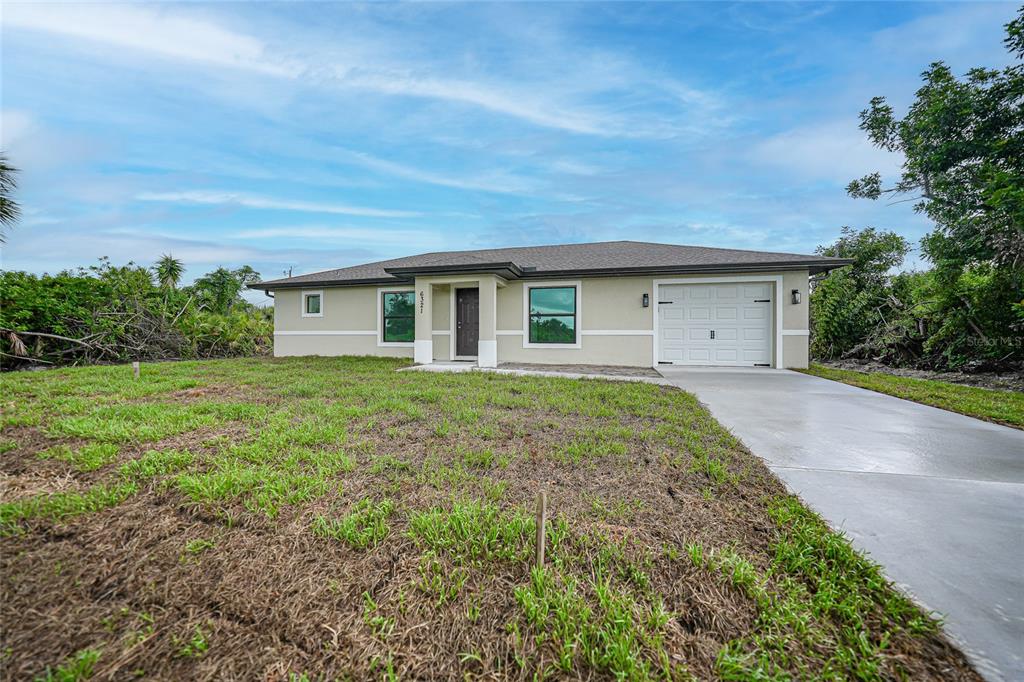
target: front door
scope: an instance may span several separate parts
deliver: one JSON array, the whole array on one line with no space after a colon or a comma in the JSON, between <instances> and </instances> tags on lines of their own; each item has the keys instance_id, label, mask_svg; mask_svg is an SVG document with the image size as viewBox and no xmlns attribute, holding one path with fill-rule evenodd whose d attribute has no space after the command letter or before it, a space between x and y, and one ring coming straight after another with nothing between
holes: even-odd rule
<instances>
[{"instance_id":1,"label":"front door","mask_svg":"<svg viewBox=\"0 0 1024 682\"><path fill-rule=\"evenodd\" d=\"M456 355L462 357L476 357L478 353L479 329L479 288L457 288L456 293Z\"/></svg>"}]
</instances>

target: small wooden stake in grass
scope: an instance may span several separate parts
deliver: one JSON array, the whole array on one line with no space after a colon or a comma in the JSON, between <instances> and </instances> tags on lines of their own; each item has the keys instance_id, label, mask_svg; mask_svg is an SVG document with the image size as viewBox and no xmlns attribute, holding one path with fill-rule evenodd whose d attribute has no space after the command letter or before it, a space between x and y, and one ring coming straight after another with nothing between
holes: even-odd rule
<instances>
[{"instance_id":1,"label":"small wooden stake in grass","mask_svg":"<svg viewBox=\"0 0 1024 682\"><path fill-rule=\"evenodd\" d=\"M542 568L544 563L546 536L545 530L546 522L546 491L540 490L537 497L536 524L537 526L535 564L538 568Z\"/></svg>"},{"instance_id":2,"label":"small wooden stake in grass","mask_svg":"<svg viewBox=\"0 0 1024 682\"><path fill-rule=\"evenodd\" d=\"M135 380L140 377L140 363L137 361L133 361L132 366Z\"/></svg>"}]
</instances>

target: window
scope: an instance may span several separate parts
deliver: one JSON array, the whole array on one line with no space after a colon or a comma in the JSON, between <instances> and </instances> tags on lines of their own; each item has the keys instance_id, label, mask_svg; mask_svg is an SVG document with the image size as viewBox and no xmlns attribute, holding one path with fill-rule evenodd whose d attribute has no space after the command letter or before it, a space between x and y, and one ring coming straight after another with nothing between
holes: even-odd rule
<instances>
[{"instance_id":1,"label":"window","mask_svg":"<svg viewBox=\"0 0 1024 682\"><path fill-rule=\"evenodd\" d=\"M538 287L529 289L529 343L547 344L575 344L577 339L576 329L577 307L577 289L574 285L566 287Z\"/></svg>"},{"instance_id":2,"label":"window","mask_svg":"<svg viewBox=\"0 0 1024 682\"><path fill-rule=\"evenodd\" d=\"M321 291L304 291L302 294L302 317L323 317L322 306L322 297L323 295Z\"/></svg>"},{"instance_id":3,"label":"window","mask_svg":"<svg viewBox=\"0 0 1024 682\"><path fill-rule=\"evenodd\" d=\"M415 335L415 321L414 317L415 299L414 291L407 292L384 292L382 296L383 342L387 343L396 342L413 342Z\"/></svg>"}]
</instances>

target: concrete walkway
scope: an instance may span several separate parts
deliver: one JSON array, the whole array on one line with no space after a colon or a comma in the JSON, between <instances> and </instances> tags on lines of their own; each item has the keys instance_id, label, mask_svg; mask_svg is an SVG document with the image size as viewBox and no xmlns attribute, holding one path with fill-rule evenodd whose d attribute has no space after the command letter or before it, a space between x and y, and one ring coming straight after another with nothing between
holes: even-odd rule
<instances>
[{"instance_id":1,"label":"concrete walkway","mask_svg":"<svg viewBox=\"0 0 1024 682\"><path fill-rule=\"evenodd\" d=\"M828 380L783 370L667 367L660 372L679 387L697 395L719 421L745 442L794 491L883 566L889 577L925 606L946 615L946 631L960 644L982 675L991 680L1024 680L1024 432Z\"/></svg>"}]
</instances>

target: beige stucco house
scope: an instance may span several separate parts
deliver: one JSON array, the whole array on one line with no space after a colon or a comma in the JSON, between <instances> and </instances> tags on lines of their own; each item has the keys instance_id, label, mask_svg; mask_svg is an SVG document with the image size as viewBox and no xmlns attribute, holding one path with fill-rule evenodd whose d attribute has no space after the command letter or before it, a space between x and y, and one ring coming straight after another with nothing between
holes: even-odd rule
<instances>
[{"instance_id":1,"label":"beige stucco house","mask_svg":"<svg viewBox=\"0 0 1024 682\"><path fill-rule=\"evenodd\" d=\"M465 360L489 368L505 362L655 366L662 364L785 367L808 366L808 276L848 264L848 260L818 256L620 241L596 243L431 253L252 284L275 298L275 356L377 355L411 357L418 363Z\"/></svg>"}]
</instances>

